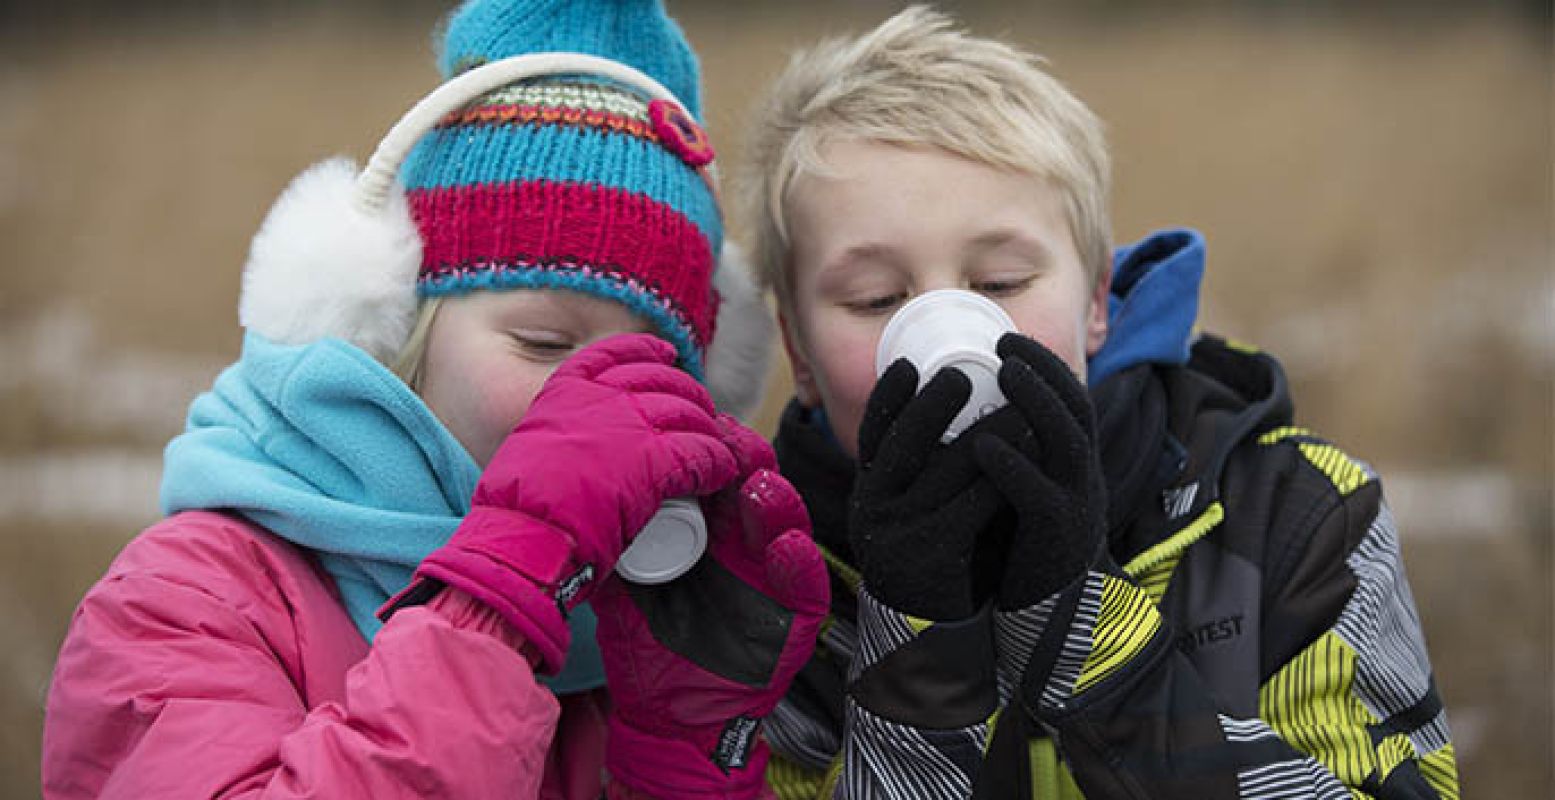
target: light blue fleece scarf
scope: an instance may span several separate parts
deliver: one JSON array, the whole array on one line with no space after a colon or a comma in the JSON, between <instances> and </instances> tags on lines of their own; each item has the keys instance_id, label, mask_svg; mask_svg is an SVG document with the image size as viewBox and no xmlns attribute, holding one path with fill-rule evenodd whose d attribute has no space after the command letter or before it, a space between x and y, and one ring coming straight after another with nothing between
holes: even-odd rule
<instances>
[{"instance_id":1,"label":"light blue fleece scarf","mask_svg":"<svg viewBox=\"0 0 1555 800\"><path fill-rule=\"evenodd\" d=\"M191 403L185 432L171 441L165 451L160 503L165 514L194 509L231 510L314 554L336 583L347 610L363 636L370 641L382 625L374 613L391 596L409 584L416 564L448 539L466 513L480 471L471 457L407 385L362 350L336 339L300 346L277 345L251 332L245 336L241 358L218 377L212 389ZM544 682L559 695L604 685L604 672L594 635L595 619L591 609L581 605L570 617L571 645L563 673Z\"/></svg>"}]
</instances>

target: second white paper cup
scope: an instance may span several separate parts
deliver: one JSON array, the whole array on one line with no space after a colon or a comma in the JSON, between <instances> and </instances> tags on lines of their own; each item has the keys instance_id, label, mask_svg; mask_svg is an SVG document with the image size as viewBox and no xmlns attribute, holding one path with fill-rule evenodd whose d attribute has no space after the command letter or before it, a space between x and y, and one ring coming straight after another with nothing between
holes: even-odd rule
<instances>
[{"instance_id":1,"label":"second white paper cup","mask_svg":"<svg viewBox=\"0 0 1555 800\"><path fill-rule=\"evenodd\" d=\"M957 367L971 380L972 391L967 403L948 427L943 438L949 442L983 416L1007 402L997 384L1000 361L996 351L997 342L1004 333L1016 330L1014 322L1000 306L984 296L970 291L946 289L928 292L914 298L897 311L886 324L877 349L876 362L877 375L881 374L899 358L907 358L919 372L919 390L942 368Z\"/></svg>"}]
</instances>

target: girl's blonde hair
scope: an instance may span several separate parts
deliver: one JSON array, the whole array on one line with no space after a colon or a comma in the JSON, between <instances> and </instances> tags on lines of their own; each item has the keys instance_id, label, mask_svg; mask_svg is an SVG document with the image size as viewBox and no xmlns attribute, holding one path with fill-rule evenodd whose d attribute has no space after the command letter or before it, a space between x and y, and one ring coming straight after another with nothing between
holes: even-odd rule
<instances>
[{"instance_id":1,"label":"girl's blonde hair","mask_svg":"<svg viewBox=\"0 0 1555 800\"><path fill-rule=\"evenodd\" d=\"M429 332L436 314L442 303L442 297L433 297L422 300L418 307L415 323L404 345L389 364L390 369L406 383L411 389L419 394L424 374L426 352Z\"/></svg>"},{"instance_id":2,"label":"girl's blonde hair","mask_svg":"<svg viewBox=\"0 0 1555 800\"><path fill-rule=\"evenodd\" d=\"M1109 159L1099 118L1047 71L1041 58L1000 42L976 37L957 29L949 17L923 6L911 6L859 38L830 40L794 55L756 113L749 133L741 204L753 245L757 276L763 287L775 292L781 308L791 309L789 241L784 212L785 197L800 174L831 174L819 152L830 141L858 140L910 146L933 146L973 161L1046 180L1063 194L1075 244L1088 271L1097 280L1110 268Z\"/></svg>"}]
</instances>

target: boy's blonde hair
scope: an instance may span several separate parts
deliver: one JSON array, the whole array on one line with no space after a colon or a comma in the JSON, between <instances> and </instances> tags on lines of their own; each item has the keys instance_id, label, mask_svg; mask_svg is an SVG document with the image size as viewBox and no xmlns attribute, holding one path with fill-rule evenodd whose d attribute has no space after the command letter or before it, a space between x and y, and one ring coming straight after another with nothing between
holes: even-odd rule
<instances>
[{"instance_id":1,"label":"boy's blonde hair","mask_svg":"<svg viewBox=\"0 0 1555 800\"><path fill-rule=\"evenodd\" d=\"M829 40L794 55L756 114L748 138L743 205L761 285L775 292L781 308L791 310L790 245L784 212L786 194L801 174L833 174L819 153L831 141L858 140L910 146L932 146L986 165L1032 175L1055 186L1064 196L1072 235L1087 270L1098 281L1110 267L1109 162L1100 120L1045 69L1041 58L1000 42L972 36L956 28L949 17L923 6L911 6L859 38Z\"/></svg>"}]
</instances>

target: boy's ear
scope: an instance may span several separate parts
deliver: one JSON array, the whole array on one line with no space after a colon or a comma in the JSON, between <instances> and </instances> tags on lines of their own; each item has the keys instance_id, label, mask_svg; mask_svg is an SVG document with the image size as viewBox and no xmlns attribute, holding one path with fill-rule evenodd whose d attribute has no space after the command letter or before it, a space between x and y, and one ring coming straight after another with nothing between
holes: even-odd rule
<instances>
[{"instance_id":1,"label":"boy's ear","mask_svg":"<svg viewBox=\"0 0 1555 800\"><path fill-rule=\"evenodd\" d=\"M1110 288L1112 278L1111 270L1107 268L1097 282L1091 297L1090 307L1086 322L1086 355L1093 356L1100 350L1106 339L1109 328L1109 310Z\"/></svg>"},{"instance_id":2,"label":"boy's ear","mask_svg":"<svg viewBox=\"0 0 1555 800\"><path fill-rule=\"evenodd\" d=\"M820 406L820 397L814 377L814 373L785 312L779 310L777 314L778 325L782 341L790 365L796 397L801 405L811 409Z\"/></svg>"}]
</instances>

